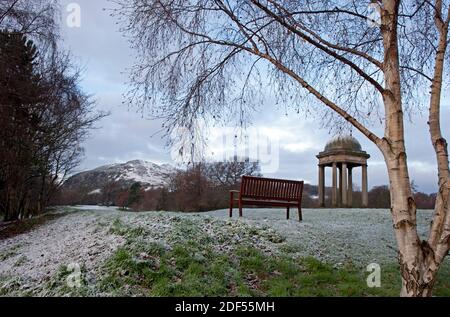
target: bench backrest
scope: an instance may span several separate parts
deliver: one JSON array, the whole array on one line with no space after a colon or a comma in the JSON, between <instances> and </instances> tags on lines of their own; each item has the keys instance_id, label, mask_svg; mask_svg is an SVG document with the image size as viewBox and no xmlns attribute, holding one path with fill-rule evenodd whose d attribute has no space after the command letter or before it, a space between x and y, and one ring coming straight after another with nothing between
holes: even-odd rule
<instances>
[{"instance_id":1,"label":"bench backrest","mask_svg":"<svg viewBox=\"0 0 450 317\"><path fill-rule=\"evenodd\" d=\"M301 201L304 181L297 181L277 179L243 176L242 179L240 194L242 198L248 198L273 200L294 201Z\"/></svg>"}]
</instances>

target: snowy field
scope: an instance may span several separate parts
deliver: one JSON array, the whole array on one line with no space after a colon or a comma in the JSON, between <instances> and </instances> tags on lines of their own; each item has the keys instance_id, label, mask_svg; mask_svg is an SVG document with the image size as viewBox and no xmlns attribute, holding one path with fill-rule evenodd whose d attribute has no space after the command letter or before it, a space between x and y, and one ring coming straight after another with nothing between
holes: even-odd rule
<instances>
[{"instance_id":1,"label":"snowy field","mask_svg":"<svg viewBox=\"0 0 450 317\"><path fill-rule=\"evenodd\" d=\"M339 263L350 261L361 265L375 262L380 263L394 262L397 253L390 210L384 209L303 209L303 222L299 223L297 219L297 211L291 209L290 220L285 220L286 214L285 210L271 209L246 209L242 221L250 224L260 226L270 226L286 238L287 242L297 249L301 256L313 256L324 261ZM421 238L425 238L432 216L432 210L418 210L418 227ZM228 217L228 210L221 210L207 213L208 215L225 219ZM234 210L233 215L236 219L237 210Z\"/></svg>"},{"instance_id":2,"label":"snowy field","mask_svg":"<svg viewBox=\"0 0 450 317\"><path fill-rule=\"evenodd\" d=\"M115 233L110 229L119 222L129 227L144 230L147 240L169 245L174 244L183 239L176 224L184 221L198 225L201 229L201 234L210 237L215 252L226 252L229 247L245 242L250 244L267 253L277 253L289 250L289 254L300 257L312 256L318 259L339 266L350 262L363 268L371 263L394 263L396 259L396 250L389 210L361 209L307 209L303 211L303 222L298 222L296 211L291 211L291 220L286 220L285 211L280 209L244 209L244 218L238 219L236 211L231 221L228 215L228 209L198 214L187 214L168 212L155 212L135 213L119 211L114 208L91 206L80 206L75 209L61 208L63 215L27 232L0 241L0 282L19 283L21 291L34 288L55 276L60 268L71 263L80 263L86 272L95 272L114 251L125 243L124 237ZM418 211L419 230L423 236L428 227L432 211Z\"/></svg>"}]
</instances>

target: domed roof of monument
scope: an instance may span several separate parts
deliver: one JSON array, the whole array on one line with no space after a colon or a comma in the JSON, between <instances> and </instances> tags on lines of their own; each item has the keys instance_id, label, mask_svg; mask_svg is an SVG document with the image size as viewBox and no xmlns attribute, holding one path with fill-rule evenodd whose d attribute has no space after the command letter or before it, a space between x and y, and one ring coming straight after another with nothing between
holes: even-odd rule
<instances>
[{"instance_id":1,"label":"domed roof of monument","mask_svg":"<svg viewBox=\"0 0 450 317\"><path fill-rule=\"evenodd\" d=\"M348 135L346 136L338 136L332 139L327 143L325 147L324 152L341 151L362 152L362 148L359 142L352 136Z\"/></svg>"}]
</instances>

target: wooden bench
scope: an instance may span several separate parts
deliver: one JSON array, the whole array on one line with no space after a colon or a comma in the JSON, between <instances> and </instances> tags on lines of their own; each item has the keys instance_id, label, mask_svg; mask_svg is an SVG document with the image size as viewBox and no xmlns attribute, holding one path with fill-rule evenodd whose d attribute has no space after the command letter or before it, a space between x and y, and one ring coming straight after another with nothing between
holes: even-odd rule
<instances>
[{"instance_id":1,"label":"wooden bench","mask_svg":"<svg viewBox=\"0 0 450 317\"><path fill-rule=\"evenodd\" d=\"M237 202L239 209L239 216L243 217L242 206L259 206L282 207L287 207L287 219L289 219L290 206L298 208L298 213L299 221L302 221L302 212L301 205L304 181L297 181L277 179L243 176L241 184L240 191L230 191L230 203L229 216L232 217L233 207L234 203Z\"/></svg>"}]
</instances>

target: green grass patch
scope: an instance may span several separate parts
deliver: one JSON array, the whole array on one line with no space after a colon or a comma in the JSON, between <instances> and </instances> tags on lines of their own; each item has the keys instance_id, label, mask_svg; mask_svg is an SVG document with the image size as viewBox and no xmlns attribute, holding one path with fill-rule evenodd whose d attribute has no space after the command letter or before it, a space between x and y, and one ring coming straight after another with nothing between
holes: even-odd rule
<instances>
[{"instance_id":1,"label":"green grass patch","mask_svg":"<svg viewBox=\"0 0 450 317\"><path fill-rule=\"evenodd\" d=\"M86 278L87 274L85 267L76 265L74 266L65 265L61 265L56 273L49 281L45 283L44 287L43 296L60 296L81 297L85 297L91 295Z\"/></svg>"},{"instance_id":2,"label":"green grass patch","mask_svg":"<svg viewBox=\"0 0 450 317\"><path fill-rule=\"evenodd\" d=\"M225 254L214 252L213 241L203 234L198 224L189 219L175 217L170 238L173 247L154 242L144 241L145 230L141 228L129 228L117 219L113 224L110 230L125 237L127 241L125 246L116 251L103 268L103 277L100 283L100 292L116 296L284 296L398 296L400 292L400 277L398 265L383 265L381 273L381 288L368 288L366 281L369 273L349 262L338 267L321 262L313 258L296 258L291 255L297 251L292 245L282 245L283 255L267 255L245 242L238 247ZM450 296L450 267L444 264L435 288L435 296ZM260 229L255 234L265 235ZM278 238L273 243L282 243Z\"/></svg>"},{"instance_id":3,"label":"green grass patch","mask_svg":"<svg viewBox=\"0 0 450 317\"><path fill-rule=\"evenodd\" d=\"M104 268L106 272L101 283L102 291L119 296L135 295L140 296L223 296L228 294L239 295L249 295L248 291L240 281L242 280L229 258L205 252L202 248L193 241L188 241L171 249L167 249L156 243L149 244L144 250L130 246L121 248L108 260Z\"/></svg>"},{"instance_id":4,"label":"green grass patch","mask_svg":"<svg viewBox=\"0 0 450 317\"><path fill-rule=\"evenodd\" d=\"M20 256L14 264L15 267L19 267L28 262L30 260L25 256Z\"/></svg>"},{"instance_id":5,"label":"green grass patch","mask_svg":"<svg viewBox=\"0 0 450 317\"><path fill-rule=\"evenodd\" d=\"M20 288L21 283L20 282L17 278L9 277L11 276L6 276L2 275L1 277L0 275L0 296L11 296L17 292Z\"/></svg>"},{"instance_id":6,"label":"green grass patch","mask_svg":"<svg viewBox=\"0 0 450 317\"><path fill-rule=\"evenodd\" d=\"M19 244L12 245L11 247L0 252L0 261L4 261L11 258L18 256L20 254L20 250L23 245L19 243Z\"/></svg>"}]
</instances>

